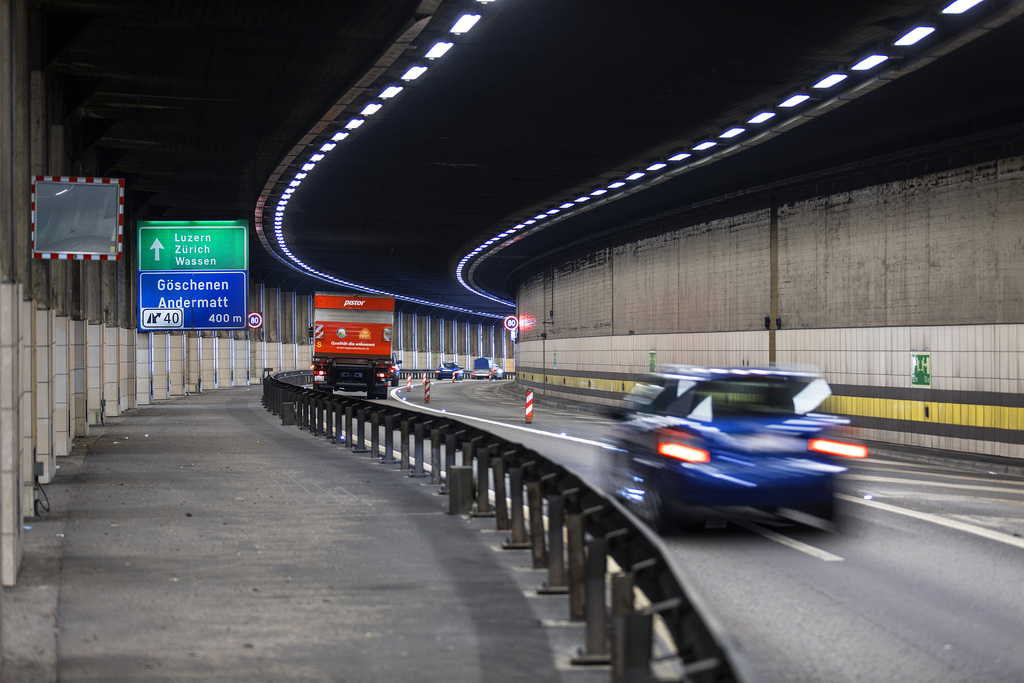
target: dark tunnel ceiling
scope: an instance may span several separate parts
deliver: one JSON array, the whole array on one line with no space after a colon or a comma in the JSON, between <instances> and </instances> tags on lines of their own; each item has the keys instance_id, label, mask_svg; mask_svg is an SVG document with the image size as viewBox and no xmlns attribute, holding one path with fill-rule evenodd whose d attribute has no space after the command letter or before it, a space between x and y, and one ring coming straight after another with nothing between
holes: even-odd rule
<instances>
[{"instance_id":1,"label":"dark tunnel ceiling","mask_svg":"<svg viewBox=\"0 0 1024 683\"><path fill-rule=\"evenodd\" d=\"M371 287L482 312L504 314L509 309L464 290L454 277L457 261L480 242L523 220L724 130L854 59L862 48L888 44L916 19L935 16L950 1L738 2L497 0L483 7L469 0L306 2L167 0L51 0L37 3L43 17L34 59L54 75L51 108L70 123L67 143L83 174L126 178L129 218L252 218L271 177L264 222L303 158L290 165L283 161L306 135L310 155L338 126L308 135L339 100L347 104L329 113L344 123L437 41L464 10L484 17L451 51L430 68L313 170L288 205L283 229L290 251L316 269ZM883 178L916 159L929 159L932 167L1019 148L1024 110L1024 70L1005 66L1024 64L1024 19L1017 17L952 49L947 41L938 60L912 69L892 60L891 82L757 146L557 223L478 263L474 283L503 298L512 298L515 269L546 252L614 229L633 228L651 215L760 188L834 175ZM287 267L253 239L251 271L271 284L305 290L328 287ZM941 20L963 31L981 17L1019 16L1019 2L988 0L961 18ZM392 47L418 18L426 26L403 52ZM366 77L391 47L394 61L376 80Z\"/></svg>"}]
</instances>

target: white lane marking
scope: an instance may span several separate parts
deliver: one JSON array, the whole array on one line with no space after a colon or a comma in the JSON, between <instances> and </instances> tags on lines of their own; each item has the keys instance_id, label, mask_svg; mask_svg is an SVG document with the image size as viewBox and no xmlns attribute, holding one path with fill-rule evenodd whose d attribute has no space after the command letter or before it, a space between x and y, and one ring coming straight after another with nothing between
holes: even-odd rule
<instances>
[{"instance_id":1,"label":"white lane marking","mask_svg":"<svg viewBox=\"0 0 1024 683\"><path fill-rule=\"evenodd\" d=\"M461 419L465 419L474 421L518 430L537 435L563 439L579 443L606 448L611 448L605 443L546 431L473 416L435 409L419 404L409 404L419 410ZM400 393L401 389L393 389L391 393L392 397L399 401L403 400L396 395Z\"/></svg>"},{"instance_id":2,"label":"white lane marking","mask_svg":"<svg viewBox=\"0 0 1024 683\"><path fill-rule=\"evenodd\" d=\"M906 516L974 535L1018 548L1024 549L1024 538L1018 538L1007 534L970 524L932 514L900 507L874 500L866 500L862 498L843 494L836 494L838 498L889 512Z\"/></svg>"},{"instance_id":3,"label":"white lane marking","mask_svg":"<svg viewBox=\"0 0 1024 683\"><path fill-rule=\"evenodd\" d=\"M735 523L741 527L763 536L768 539L776 542L826 562L835 562L844 561L843 557L828 552L821 549L801 542L751 522L739 521Z\"/></svg>"},{"instance_id":4,"label":"white lane marking","mask_svg":"<svg viewBox=\"0 0 1024 683\"><path fill-rule=\"evenodd\" d=\"M848 473L842 476L844 480L898 484L908 484L917 486L928 487L955 488L955 489L1018 494L1024 493L1024 487L1018 488L1004 488L963 484L952 482L937 482L912 479L894 478L883 476L861 475Z\"/></svg>"}]
</instances>

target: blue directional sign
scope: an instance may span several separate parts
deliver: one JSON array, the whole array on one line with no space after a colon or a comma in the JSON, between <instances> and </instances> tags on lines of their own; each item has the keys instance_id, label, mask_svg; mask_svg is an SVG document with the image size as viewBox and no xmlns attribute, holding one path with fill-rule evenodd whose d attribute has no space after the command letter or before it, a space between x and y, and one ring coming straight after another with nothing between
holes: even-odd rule
<instances>
[{"instance_id":1,"label":"blue directional sign","mask_svg":"<svg viewBox=\"0 0 1024 683\"><path fill-rule=\"evenodd\" d=\"M175 329L192 330L244 330L247 325L247 271L138 271L139 330L144 331Z\"/></svg>"}]
</instances>

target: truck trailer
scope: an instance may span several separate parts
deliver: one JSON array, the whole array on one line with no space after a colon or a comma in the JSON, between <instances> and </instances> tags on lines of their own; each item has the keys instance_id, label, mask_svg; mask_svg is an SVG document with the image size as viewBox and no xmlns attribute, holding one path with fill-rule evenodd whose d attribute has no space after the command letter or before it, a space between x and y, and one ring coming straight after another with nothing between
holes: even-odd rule
<instances>
[{"instance_id":1,"label":"truck trailer","mask_svg":"<svg viewBox=\"0 0 1024 683\"><path fill-rule=\"evenodd\" d=\"M314 387L326 391L341 391L364 392L369 399L386 398L388 386L398 386L398 364L392 349L392 336L395 302L394 298L364 294L316 292L314 297L312 370L314 374Z\"/></svg>"}]
</instances>

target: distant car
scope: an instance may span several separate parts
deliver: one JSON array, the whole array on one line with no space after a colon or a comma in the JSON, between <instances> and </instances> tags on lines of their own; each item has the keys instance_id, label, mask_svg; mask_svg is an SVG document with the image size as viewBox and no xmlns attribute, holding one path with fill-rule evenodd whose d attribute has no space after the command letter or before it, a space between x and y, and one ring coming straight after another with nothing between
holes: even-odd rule
<instances>
[{"instance_id":1,"label":"distant car","mask_svg":"<svg viewBox=\"0 0 1024 683\"><path fill-rule=\"evenodd\" d=\"M849 420L812 412L832 393L826 381L815 373L751 368L703 368L672 366L661 369L649 381L635 386L610 433L605 486L657 531L702 527L711 515L771 514L818 526L827 526L836 520L835 491L837 476L845 471L844 458L867 458L867 447L835 435Z\"/></svg>"},{"instance_id":2,"label":"distant car","mask_svg":"<svg viewBox=\"0 0 1024 683\"><path fill-rule=\"evenodd\" d=\"M442 362L437 368L435 372L435 379L453 379L462 380L464 376L464 369L457 362Z\"/></svg>"},{"instance_id":3,"label":"distant car","mask_svg":"<svg viewBox=\"0 0 1024 683\"><path fill-rule=\"evenodd\" d=\"M496 365L492 359L484 357L480 357L473 360L473 367L471 373L471 377L475 379L487 379L493 376L494 379L502 379L504 375L503 369Z\"/></svg>"}]
</instances>

